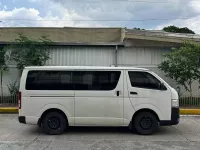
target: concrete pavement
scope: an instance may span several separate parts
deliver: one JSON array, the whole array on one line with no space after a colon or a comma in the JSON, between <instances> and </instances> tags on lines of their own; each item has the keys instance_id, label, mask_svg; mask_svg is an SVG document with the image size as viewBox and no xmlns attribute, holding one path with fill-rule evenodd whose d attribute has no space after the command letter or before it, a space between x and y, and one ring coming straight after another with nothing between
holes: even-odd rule
<instances>
[{"instance_id":1,"label":"concrete pavement","mask_svg":"<svg viewBox=\"0 0 200 150\"><path fill-rule=\"evenodd\" d=\"M67 132L62 135L52 136L43 134L37 126L33 125L29 125L19 124L17 118L17 114L0 114L0 150L60 150L79 150L77 149L86 150L91 150L95 149L102 150L119 150L123 149L128 150L137 150L152 149L157 150L162 149L166 150L177 149L181 149L185 150L190 149L200 149L200 117L181 117L180 125L169 127L161 127L159 131L155 134L150 136L142 136L132 133L126 128L103 128L81 127L73 127Z\"/></svg>"}]
</instances>

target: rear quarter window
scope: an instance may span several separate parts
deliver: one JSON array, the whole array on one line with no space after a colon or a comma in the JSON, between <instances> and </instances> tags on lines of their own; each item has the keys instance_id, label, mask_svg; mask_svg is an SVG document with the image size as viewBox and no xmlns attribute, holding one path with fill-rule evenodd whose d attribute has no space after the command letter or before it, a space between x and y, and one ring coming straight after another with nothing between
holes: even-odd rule
<instances>
[{"instance_id":1,"label":"rear quarter window","mask_svg":"<svg viewBox=\"0 0 200 150\"><path fill-rule=\"evenodd\" d=\"M29 71L27 76L26 85L26 90L72 90L74 89L72 81L71 72L65 71Z\"/></svg>"}]
</instances>

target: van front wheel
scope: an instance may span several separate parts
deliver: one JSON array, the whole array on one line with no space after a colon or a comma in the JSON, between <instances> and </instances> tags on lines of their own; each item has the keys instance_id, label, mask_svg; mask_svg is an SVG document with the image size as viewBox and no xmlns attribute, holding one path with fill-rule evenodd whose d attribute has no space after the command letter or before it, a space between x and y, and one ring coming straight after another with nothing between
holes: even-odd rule
<instances>
[{"instance_id":1,"label":"van front wheel","mask_svg":"<svg viewBox=\"0 0 200 150\"><path fill-rule=\"evenodd\" d=\"M137 115L134 119L133 121L133 125L137 132L138 133L144 135L150 135L156 131L158 129L159 125L158 121L155 115L149 112L142 112L138 114Z\"/></svg>"},{"instance_id":2,"label":"van front wheel","mask_svg":"<svg viewBox=\"0 0 200 150\"><path fill-rule=\"evenodd\" d=\"M42 121L42 128L44 132L48 134L55 135L62 134L65 130L67 126L67 122L64 116L62 116L64 115L58 112L50 112L48 113L47 113L44 117Z\"/></svg>"}]
</instances>

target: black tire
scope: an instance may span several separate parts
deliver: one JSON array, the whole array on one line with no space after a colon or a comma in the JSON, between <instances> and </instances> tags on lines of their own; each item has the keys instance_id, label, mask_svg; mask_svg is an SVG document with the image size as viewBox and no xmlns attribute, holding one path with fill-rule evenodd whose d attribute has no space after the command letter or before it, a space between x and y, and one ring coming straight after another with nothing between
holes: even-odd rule
<instances>
[{"instance_id":1,"label":"black tire","mask_svg":"<svg viewBox=\"0 0 200 150\"><path fill-rule=\"evenodd\" d=\"M133 126L135 130L136 130L138 134L145 135L150 135L154 133L158 128L159 127L159 123L155 115L150 112L142 112L138 114L137 115L134 119L133 122Z\"/></svg>"},{"instance_id":2,"label":"black tire","mask_svg":"<svg viewBox=\"0 0 200 150\"><path fill-rule=\"evenodd\" d=\"M47 113L44 117L42 121L42 128L45 133L52 135L57 135L61 134L66 130L67 126L67 121L64 115L58 112L51 112Z\"/></svg>"}]
</instances>

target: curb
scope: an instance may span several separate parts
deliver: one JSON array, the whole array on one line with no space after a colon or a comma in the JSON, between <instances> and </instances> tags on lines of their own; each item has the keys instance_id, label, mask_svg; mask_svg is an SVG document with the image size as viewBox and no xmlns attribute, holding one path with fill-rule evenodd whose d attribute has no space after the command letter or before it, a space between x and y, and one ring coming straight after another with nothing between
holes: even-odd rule
<instances>
[{"instance_id":1,"label":"curb","mask_svg":"<svg viewBox=\"0 0 200 150\"><path fill-rule=\"evenodd\" d=\"M180 109L180 114L183 115L200 115L200 109Z\"/></svg>"},{"instance_id":2,"label":"curb","mask_svg":"<svg viewBox=\"0 0 200 150\"><path fill-rule=\"evenodd\" d=\"M180 109L180 114L183 115L200 115L200 109ZM16 107L0 107L0 113L18 113L18 108Z\"/></svg>"},{"instance_id":3,"label":"curb","mask_svg":"<svg viewBox=\"0 0 200 150\"><path fill-rule=\"evenodd\" d=\"M18 108L16 107L0 107L0 113L18 113Z\"/></svg>"}]
</instances>

